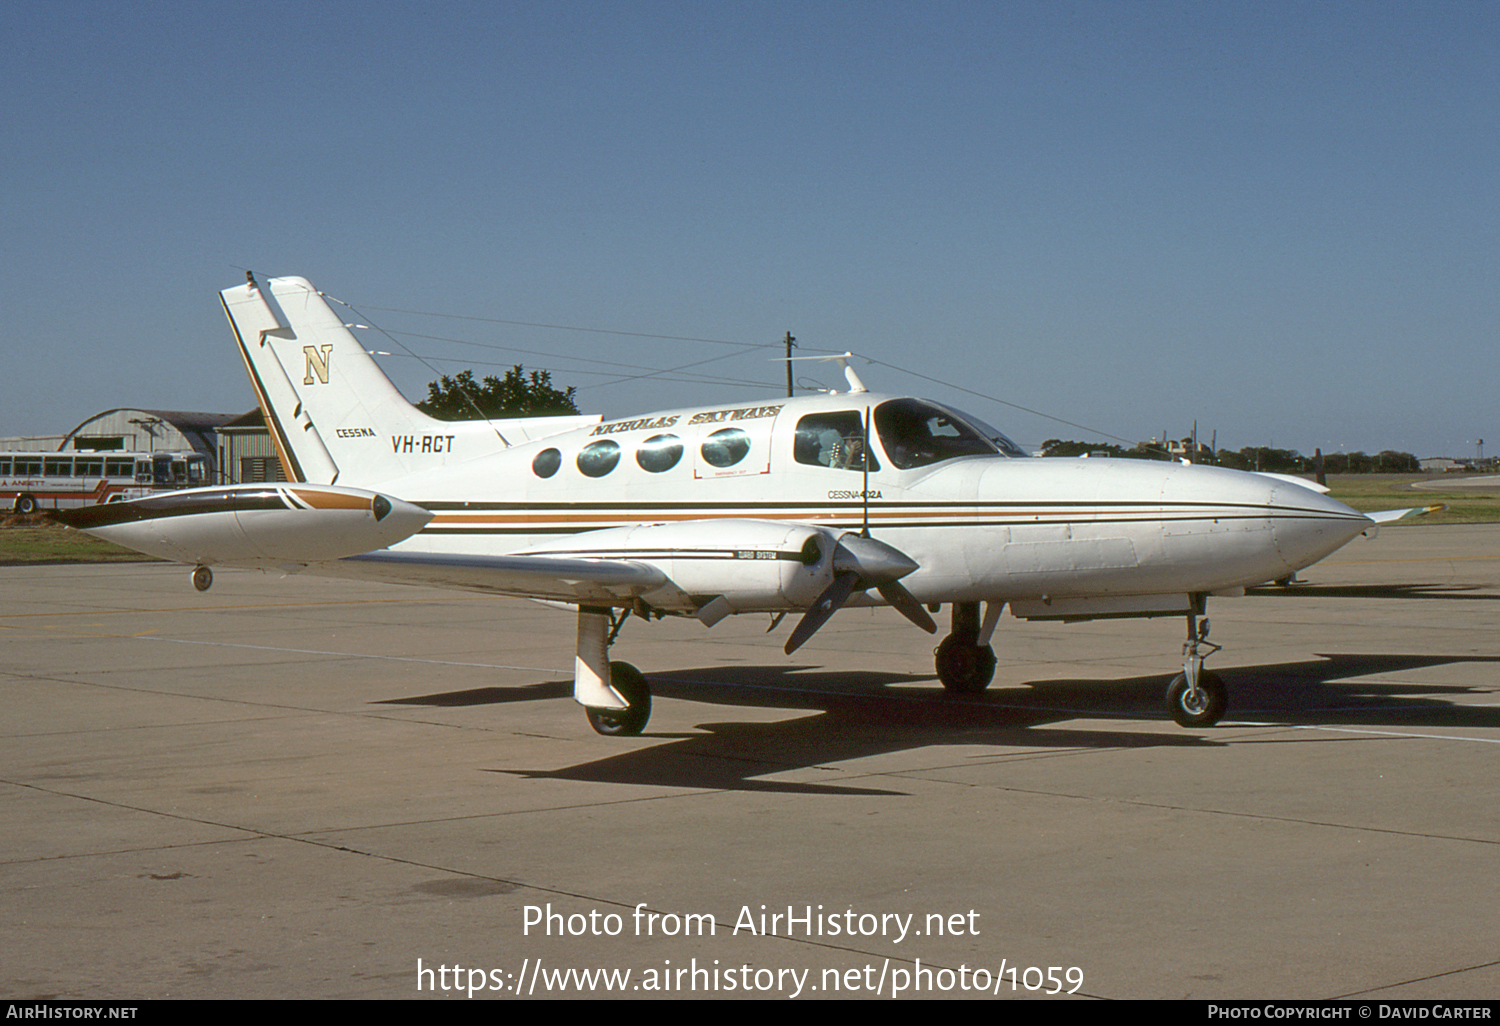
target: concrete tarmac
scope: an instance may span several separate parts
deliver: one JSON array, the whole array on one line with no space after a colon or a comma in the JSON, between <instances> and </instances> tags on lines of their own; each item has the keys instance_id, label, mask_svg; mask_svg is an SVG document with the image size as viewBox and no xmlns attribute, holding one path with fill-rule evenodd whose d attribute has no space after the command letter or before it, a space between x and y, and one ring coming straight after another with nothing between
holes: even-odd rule
<instances>
[{"instance_id":1,"label":"concrete tarmac","mask_svg":"<svg viewBox=\"0 0 1500 1026\"><path fill-rule=\"evenodd\" d=\"M983 696L949 699L932 678L932 640L887 610L843 610L794 657L781 654L789 622L766 637L767 617L627 624L612 654L640 666L653 684L656 711L641 738L597 737L570 698L574 618L529 602L229 571L199 595L182 567L154 564L6 568L0 578L2 995L13 998L367 998L565 996L963 996L1036 997L1054 989L1094 998L1492 998L1500 994L1500 812L1500 525L1389 528L1303 572L1307 585L1211 601L1213 659L1230 690L1230 714L1218 728L1184 731L1166 717L1161 695L1180 664L1180 619L1060 625L1001 620L995 683Z\"/></svg>"}]
</instances>

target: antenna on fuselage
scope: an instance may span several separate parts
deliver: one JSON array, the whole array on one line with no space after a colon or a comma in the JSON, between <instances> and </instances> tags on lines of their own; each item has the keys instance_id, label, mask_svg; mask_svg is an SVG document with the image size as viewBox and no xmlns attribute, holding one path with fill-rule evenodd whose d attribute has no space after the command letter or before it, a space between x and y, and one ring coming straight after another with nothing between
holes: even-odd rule
<instances>
[{"instance_id":1,"label":"antenna on fuselage","mask_svg":"<svg viewBox=\"0 0 1500 1026\"><path fill-rule=\"evenodd\" d=\"M789 367L791 361L811 361L836 362L842 367L846 380L849 385L849 393L864 393L868 390L850 364L851 360L855 358L851 352L845 352L841 354L832 354L816 356L786 357ZM836 390L828 389L829 394L837 394Z\"/></svg>"},{"instance_id":2,"label":"antenna on fuselage","mask_svg":"<svg viewBox=\"0 0 1500 1026\"><path fill-rule=\"evenodd\" d=\"M862 520L861 537L870 538L869 521L869 468L871 460L870 451L870 421L871 411L867 402L864 409L862 451L861 455L862 473Z\"/></svg>"}]
</instances>

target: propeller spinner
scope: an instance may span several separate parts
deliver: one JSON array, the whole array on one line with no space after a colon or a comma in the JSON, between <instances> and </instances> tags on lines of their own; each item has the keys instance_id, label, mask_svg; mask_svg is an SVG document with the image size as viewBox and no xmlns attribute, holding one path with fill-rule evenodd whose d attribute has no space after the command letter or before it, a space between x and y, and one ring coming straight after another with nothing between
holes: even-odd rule
<instances>
[{"instance_id":1,"label":"propeller spinner","mask_svg":"<svg viewBox=\"0 0 1500 1026\"><path fill-rule=\"evenodd\" d=\"M834 579L813 604L793 631L785 646L785 652L789 655L807 641L847 600L854 591L873 588L902 615L929 633L936 633L936 625L923 607L898 580L919 568L918 564L894 547L874 539L856 534L847 534L839 540L833 556Z\"/></svg>"}]
</instances>

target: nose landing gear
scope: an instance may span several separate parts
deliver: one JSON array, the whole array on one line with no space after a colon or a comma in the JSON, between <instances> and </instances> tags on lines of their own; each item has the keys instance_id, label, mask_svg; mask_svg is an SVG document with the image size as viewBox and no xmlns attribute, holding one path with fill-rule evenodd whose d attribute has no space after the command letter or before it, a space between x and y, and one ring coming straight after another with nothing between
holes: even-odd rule
<instances>
[{"instance_id":1,"label":"nose landing gear","mask_svg":"<svg viewBox=\"0 0 1500 1026\"><path fill-rule=\"evenodd\" d=\"M1175 677L1167 689L1166 702L1169 714L1182 727L1211 727L1221 719L1227 708L1227 690L1218 675L1202 668L1205 658L1223 647L1206 641L1211 623L1205 616L1199 624L1198 613L1187 614L1188 636L1183 648L1184 672Z\"/></svg>"}]
</instances>

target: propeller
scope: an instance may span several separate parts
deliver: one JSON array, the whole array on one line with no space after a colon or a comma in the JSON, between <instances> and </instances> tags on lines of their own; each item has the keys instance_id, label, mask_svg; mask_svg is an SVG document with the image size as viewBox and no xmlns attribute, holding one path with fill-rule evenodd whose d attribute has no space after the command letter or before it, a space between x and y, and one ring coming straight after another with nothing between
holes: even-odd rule
<instances>
[{"instance_id":1,"label":"propeller","mask_svg":"<svg viewBox=\"0 0 1500 1026\"><path fill-rule=\"evenodd\" d=\"M839 540L832 559L833 581L816 600L793 631L785 646L786 653L790 654L807 641L847 600L854 591L873 588L902 615L929 633L936 633L936 625L923 607L898 580L917 569L919 565L891 545L857 534L847 534Z\"/></svg>"}]
</instances>

